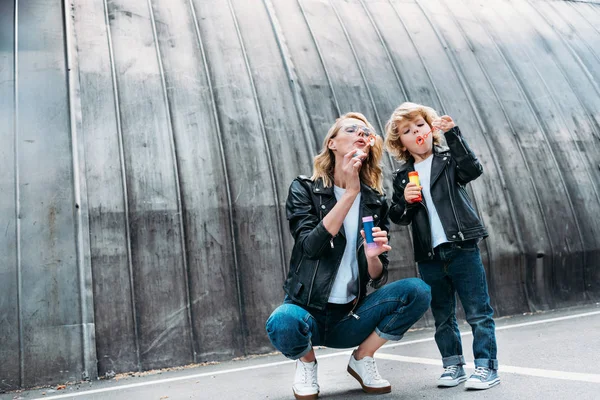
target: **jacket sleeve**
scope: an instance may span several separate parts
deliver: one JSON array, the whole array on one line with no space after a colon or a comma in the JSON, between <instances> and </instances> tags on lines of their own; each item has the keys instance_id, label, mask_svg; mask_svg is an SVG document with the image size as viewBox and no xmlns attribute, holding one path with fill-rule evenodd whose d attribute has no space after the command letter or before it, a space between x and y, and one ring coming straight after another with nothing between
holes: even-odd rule
<instances>
[{"instance_id":1,"label":"jacket sleeve","mask_svg":"<svg viewBox=\"0 0 600 400\"><path fill-rule=\"evenodd\" d=\"M459 128L456 126L444 134L452 156L456 163L457 181L463 185L479 177L483 172L483 168L479 161L462 136Z\"/></svg>"},{"instance_id":2,"label":"jacket sleeve","mask_svg":"<svg viewBox=\"0 0 600 400\"><path fill-rule=\"evenodd\" d=\"M299 179L295 179L290 186L286 206L286 212L289 223L291 233L297 244L300 243L304 254L310 259L315 259L319 257L333 236L327 231L319 217L317 209L312 200L309 190Z\"/></svg>"},{"instance_id":3,"label":"jacket sleeve","mask_svg":"<svg viewBox=\"0 0 600 400\"><path fill-rule=\"evenodd\" d=\"M411 222L418 205L417 203L407 203L404 197L404 189L405 185L402 185L400 181L400 174L394 174L393 187L394 192L392 197L391 206L389 210L389 217L392 222L402 225L409 225Z\"/></svg>"},{"instance_id":4,"label":"jacket sleeve","mask_svg":"<svg viewBox=\"0 0 600 400\"><path fill-rule=\"evenodd\" d=\"M381 276L376 279L371 279L370 284L374 289L378 289L386 283L388 279L388 267L389 263L388 252L385 252L378 256L382 264L383 268ZM385 196L382 201L381 217L378 226L384 231L388 232L388 242L390 238L389 228L390 229L389 211L389 207Z\"/></svg>"}]
</instances>

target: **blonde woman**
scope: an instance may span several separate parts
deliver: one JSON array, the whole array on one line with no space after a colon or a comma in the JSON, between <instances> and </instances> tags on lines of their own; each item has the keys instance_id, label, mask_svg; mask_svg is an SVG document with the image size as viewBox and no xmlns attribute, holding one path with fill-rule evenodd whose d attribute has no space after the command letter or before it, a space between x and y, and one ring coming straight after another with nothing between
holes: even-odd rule
<instances>
[{"instance_id":1,"label":"blonde woman","mask_svg":"<svg viewBox=\"0 0 600 400\"><path fill-rule=\"evenodd\" d=\"M313 174L310 178L302 176L295 179L290 186L286 208L291 232L295 240L289 267L289 273L284 285L285 300L271 315L266 324L266 329L272 344L288 358L297 360L293 391L296 399L316 399L320 390L317 379L317 363L313 346L321 345L336 348L358 347L351 355L347 369L367 393L387 393L391 391L391 384L379 375L373 354L388 340L400 340L405 332L424 314L430 303L430 288L418 278L400 280L386 285L388 260L388 204L382 188L382 171L380 163L383 152L383 140L361 113L348 113L337 119L325 137L322 151L315 157ZM373 243L366 245L362 229L362 217L372 217L374 225L372 229ZM367 295L367 283L379 290Z\"/></svg>"}]
</instances>

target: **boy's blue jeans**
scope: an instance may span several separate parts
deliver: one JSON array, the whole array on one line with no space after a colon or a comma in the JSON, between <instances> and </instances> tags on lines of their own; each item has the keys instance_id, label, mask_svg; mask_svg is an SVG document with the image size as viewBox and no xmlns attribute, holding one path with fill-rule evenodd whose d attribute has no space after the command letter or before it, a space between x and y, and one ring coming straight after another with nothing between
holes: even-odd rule
<instances>
[{"instance_id":1,"label":"boy's blue jeans","mask_svg":"<svg viewBox=\"0 0 600 400\"><path fill-rule=\"evenodd\" d=\"M429 288L420 278L409 278L390 283L362 299L354 311L358 318L348 315L353 305L329 305L323 310L305 307L294 303L286 296L283 304L273 311L266 324L266 329L270 340L277 350L290 359L298 359L309 353L313 346L321 345L334 348L349 348L360 345L374 330L381 338L389 340L400 340L404 334L425 312L429 307L431 297Z\"/></svg>"},{"instance_id":2,"label":"boy's blue jeans","mask_svg":"<svg viewBox=\"0 0 600 400\"><path fill-rule=\"evenodd\" d=\"M476 367L486 367L498 370L497 350L493 312L490 302L485 272L476 239L462 242L445 243L436 247L433 261L418 262L421 277L431 288L432 298L431 307L436 327L435 340L443 359L443 366L464 365L465 361L463 355L461 338L456 318L456 293L460 299L465 311L467 321L471 326L473 334L473 350Z\"/></svg>"}]
</instances>

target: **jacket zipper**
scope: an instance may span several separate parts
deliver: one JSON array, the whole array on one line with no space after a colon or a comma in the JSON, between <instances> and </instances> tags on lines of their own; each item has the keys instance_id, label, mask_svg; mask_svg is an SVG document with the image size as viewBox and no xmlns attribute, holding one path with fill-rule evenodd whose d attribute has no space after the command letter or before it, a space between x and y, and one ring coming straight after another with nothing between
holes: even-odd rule
<instances>
[{"instance_id":1,"label":"jacket zipper","mask_svg":"<svg viewBox=\"0 0 600 400\"><path fill-rule=\"evenodd\" d=\"M424 201L423 200L419 203L422 204L426 211L428 217L427 220L428 226L429 224L430 242L431 256L429 257L432 257L434 253L433 242L431 236L432 233L431 228L431 224L429 220L429 216L428 209Z\"/></svg>"},{"instance_id":2,"label":"jacket zipper","mask_svg":"<svg viewBox=\"0 0 600 400\"><path fill-rule=\"evenodd\" d=\"M426 211L427 215L428 216L427 221L429 225L429 231L431 235L431 226L429 222L429 216L428 209L423 199L418 203L422 204ZM430 238L430 246L432 257L434 253L433 243ZM403 215L405 215L407 214L407 210L406 205L404 211Z\"/></svg>"},{"instance_id":3,"label":"jacket zipper","mask_svg":"<svg viewBox=\"0 0 600 400\"><path fill-rule=\"evenodd\" d=\"M358 272L358 294L356 298L356 301L349 313L348 315L351 316L357 320L359 320L360 318L361 317L354 313L354 311L356 308L360 300L361 290L360 273L360 269ZM359 251L362 246L363 248L364 242L364 238L356 251L357 261L358 259Z\"/></svg>"},{"instance_id":4,"label":"jacket zipper","mask_svg":"<svg viewBox=\"0 0 600 400\"><path fill-rule=\"evenodd\" d=\"M447 173L447 170L444 171L449 193L449 195L454 216L457 223L458 229L458 234L461 240L464 240L464 236L462 232L462 228L455 209L454 203L451 192L451 189Z\"/></svg>"},{"instance_id":5,"label":"jacket zipper","mask_svg":"<svg viewBox=\"0 0 600 400\"><path fill-rule=\"evenodd\" d=\"M303 254L295 270L295 272L297 275L302 264L304 257L304 256Z\"/></svg>"},{"instance_id":6,"label":"jacket zipper","mask_svg":"<svg viewBox=\"0 0 600 400\"><path fill-rule=\"evenodd\" d=\"M317 262L313 275L309 291L307 302L307 304L310 304L310 301L314 284L314 279L315 281L316 276L320 263L320 258Z\"/></svg>"}]
</instances>

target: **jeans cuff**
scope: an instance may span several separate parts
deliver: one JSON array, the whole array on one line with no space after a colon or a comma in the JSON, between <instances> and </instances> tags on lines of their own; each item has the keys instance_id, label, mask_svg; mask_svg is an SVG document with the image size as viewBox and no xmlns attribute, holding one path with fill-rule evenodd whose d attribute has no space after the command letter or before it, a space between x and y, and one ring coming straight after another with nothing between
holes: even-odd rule
<instances>
[{"instance_id":1,"label":"jeans cuff","mask_svg":"<svg viewBox=\"0 0 600 400\"><path fill-rule=\"evenodd\" d=\"M312 349L313 348L311 343L309 343L307 347L307 348L297 355L287 357L293 360L297 360L309 353Z\"/></svg>"},{"instance_id":2,"label":"jeans cuff","mask_svg":"<svg viewBox=\"0 0 600 400\"><path fill-rule=\"evenodd\" d=\"M453 355L455 356L445 357L442 359L443 363L443 367L445 368L449 366L458 365L465 365L465 360L463 355Z\"/></svg>"},{"instance_id":3,"label":"jeans cuff","mask_svg":"<svg viewBox=\"0 0 600 400\"><path fill-rule=\"evenodd\" d=\"M398 341L402 339L403 337L403 335L393 335L387 334L383 332L377 327L375 329L376 334L383 339L388 340Z\"/></svg>"},{"instance_id":4,"label":"jeans cuff","mask_svg":"<svg viewBox=\"0 0 600 400\"><path fill-rule=\"evenodd\" d=\"M489 368L494 370L498 370L498 360L496 359L475 359L474 361L475 367L484 367Z\"/></svg>"}]
</instances>

